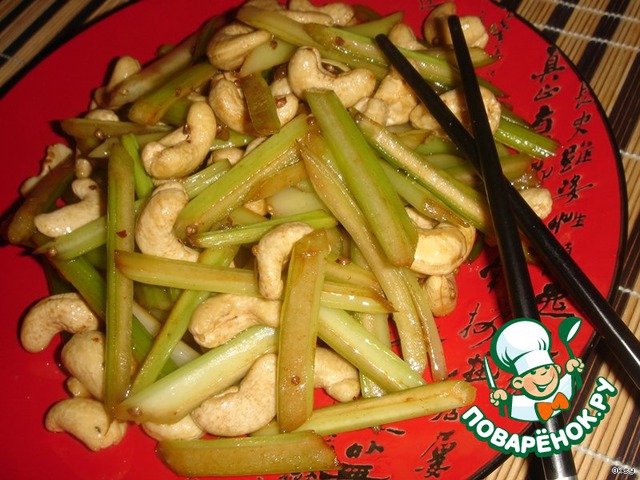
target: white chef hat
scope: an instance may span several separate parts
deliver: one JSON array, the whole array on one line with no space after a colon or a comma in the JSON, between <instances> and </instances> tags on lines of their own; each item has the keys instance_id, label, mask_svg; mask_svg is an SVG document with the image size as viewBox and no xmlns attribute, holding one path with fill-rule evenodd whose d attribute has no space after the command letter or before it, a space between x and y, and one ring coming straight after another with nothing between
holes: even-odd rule
<instances>
[{"instance_id":1,"label":"white chef hat","mask_svg":"<svg viewBox=\"0 0 640 480\"><path fill-rule=\"evenodd\" d=\"M499 329L494 336L491 347L492 357L494 361L501 369L521 376L528 371L546 365L554 364L550 354L551 336L549 331L539 322L530 319L520 318L509 322Z\"/></svg>"}]
</instances>

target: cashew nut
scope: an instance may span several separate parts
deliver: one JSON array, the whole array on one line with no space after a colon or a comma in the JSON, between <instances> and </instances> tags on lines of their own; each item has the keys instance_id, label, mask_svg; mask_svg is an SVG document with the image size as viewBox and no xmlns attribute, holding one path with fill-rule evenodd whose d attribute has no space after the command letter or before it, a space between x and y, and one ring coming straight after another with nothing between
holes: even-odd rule
<instances>
[{"instance_id":1,"label":"cashew nut","mask_svg":"<svg viewBox=\"0 0 640 480\"><path fill-rule=\"evenodd\" d=\"M388 36L389 40L397 46L409 50L421 50L425 49L425 46L417 40L414 30L408 25L404 23L398 23L390 29Z\"/></svg>"},{"instance_id":2,"label":"cashew nut","mask_svg":"<svg viewBox=\"0 0 640 480\"><path fill-rule=\"evenodd\" d=\"M433 275L428 277L423 284L423 289L426 295L427 301L434 316L443 316L453 312L456 306L458 293L457 288L457 284L455 278L451 273L447 275Z\"/></svg>"},{"instance_id":3,"label":"cashew nut","mask_svg":"<svg viewBox=\"0 0 640 480\"><path fill-rule=\"evenodd\" d=\"M334 91L345 107L349 108L356 104L363 97L371 96L375 90L376 82L375 75L370 70L363 68L358 68L335 75L323 67L319 51L311 47L299 47L290 60L288 68L288 78L292 91L300 98L304 98L304 92L309 89L316 88L329 89Z\"/></svg>"},{"instance_id":4,"label":"cashew nut","mask_svg":"<svg viewBox=\"0 0 640 480\"><path fill-rule=\"evenodd\" d=\"M266 300L261 298L230 294L218 294L207 299L200 304L193 313L189 328L196 342L203 347L210 348L220 345L250 326L258 324L274 327L278 326L281 306L280 302L275 300Z\"/></svg>"},{"instance_id":5,"label":"cashew nut","mask_svg":"<svg viewBox=\"0 0 640 480\"><path fill-rule=\"evenodd\" d=\"M33 176L26 179L20 187L20 191L21 195L26 196L40 180L59 164L71 156L73 152L69 147L61 143L56 143L47 147L45 157L42 162L40 172L37 176Z\"/></svg>"},{"instance_id":6,"label":"cashew nut","mask_svg":"<svg viewBox=\"0 0 640 480\"><path fill-rule=\"evenodd\" d=\"M298 114L299 101L297 96L293 93L286 76L273 81L270 86L270 88L275 100L277 114L281 125L284 125L294 118Z\"/></svg>"},{"instance_id":7,"label":"cashew nut","mask_svg":"<svg viewBox=\"0 0 640 480\"><path fill-rule=\"evenodd\" d=\"M271 40L272 36L269 32L262 30L256 30L245 24L238 22L232 22L218 30L212 37L207 46L207 55L211 64L221 70L235 70L240 68L249 52L259 45Z\"/></svg>"},{"instance_id":8,"label":"cashew nut","mask_svg":"<svg viewBox=\"0 0 640 480\"><path fill-rule=\"evenodd\" d=\"M440 97L447 106L462 123L470 130L470 122L463 90L458 88L443 93ZM421 102L411 111L410 118L410 122L415 128L427 130L431 131L440 135L444 135L444 131L426 107ZM481 86L480 88L483 101L489 120L491 131L495 132L498 128L501 116L501 107L500 103L492 92L486 88Z\"/></svg>"},{"instance_id":9,"label":"cashew nut","mask_svg":"<svg viewBox=\"0 0 640 480\"><path fill-rule=\"evenodd\" d=\"M109 121L119 121L119 118L116 113L112 110L103 108L97 108L89 111L85 116L85 118L89 119Z\"/></svg>"},{"instance_id":10,"label":"cashew nut","mask_svg":"<svg viewBox=\"0 0 640 480\"><path fill-rule=\"evenodd\" d=\"M295 242L314 230L309 225L299 222L290 222L275 227L265 234L254 248L254 255L256 256L258 273L258 284L260 292L265 299L276 300L282 296L284 285L282 278L282 269L288 258Z\"/></svg>"},{"instance_id":11,"label":"cashew nut","mask_svg":"<svg viewBox=\"0 0 640 480\"><path fill-rule=\"evenodd\" d=\"M201 437L204 433L202 429L197 425L191 416L187 415L175 423L165 424L150 422L143 422L142 425L143 430L150 436L158 441L165 440L179 439L184 440L193 440Z\"/></svg>"},{"instance_id":12,"label":"cashew nut","mask_svg":"<svg viewBox=\"0 0 640 480\"><path fill-rule=\"evenodd\" d=\"M235 147L225 147L213 151L210 157L210 162L216 162L224 160L228 160L232 166L238 163L245 153L241 148Z\"/></svg>"},{"instance_id":13,"label":"cashew nut","mask_svg":"<svg viewBox=\"0 0 640 480\"><path fill-rule=\"evenodd\" d=\"M105 86L96 89L94 96L98 104L107 104L108 102L107 97L109 92L113 91L116 86L132 75L140 71L141 66L138 60L129 56L121 56L116 62L108 82Z\"/></svg>"},{"instance_id":14,"label":"cashew nut","mask_svg":"<svg viewBox=\"0 0 640 480\"><path fill-rule=\"evenodd\" d=\"M418 241L411 269L417 272L427 275L446 275L455 271L465 259L468 253L468 243L461 229L442 223L432 229L418 229Z\"/></svg>"},{"instance_id":15,"label":"cashew nut","mask_svg":"<svg viewBox=\"0 0 640 480\"><path fill-rule=\"evenodd\" d=\"M45 419L45 426L47 430L54 432L67 432L81 441L91 450L97 451L119 443L126 432L127 424L116 421L112 421L101 402L94 399L77 397L63 400L55 404L48 412Z\"/></svg>"},{"instance_id":16,"label":"cashew nut","mask_svg":"<svg viewBox=\"0 0 640 480\"><path fill-rule=\"evenodd\" d=\"M58 209L51 212L38 214L34 219L34 223L38 231L50 237L57 237L68 233L89 222L98 218L104 214L105 207L100 188L96 182L89 178L81 178L73 181L72 186L73 193L79 198L78 202L68 204Z\"/></svg>"},{"instance_id":17,"label":"cashew nut","mask_svg":"<svg viewBox=\"0 0 640 480\"><path fill-rule=\"evenodd\" d=\"M99 400L103 398L104 384L104 368L105 346L105 338L103 333L98 331L87 331L77 333L70 339L65 344L61 352L61 360L63 365L69 372L75 378L86 388L93 397Z\"/></svg>"},{"instance_id":18,"label":"cashew nut","mask_svg":"<svg viewBox=\"0 0 640 480\"><path fill-rule=\"evenodd\" d=\"M276 370L277 358L276 354L266 354L256 360L240 384L208 399L192 412L191 416L202 429L213 435L230 436L249 434L268 424L276 416Z\"/></svg>"},{"instance_id":19,"label":"cashew nut","mask_svg":"<svg viewBox=\"0 0 640 480\"><path fill-rule=\"evenodd\" d=\"M396 69L392 68L387 76L381 82L373 97L384 101L387 106L386 126L408 123L412 110L418 105L418 100L416 95Z\"/></svg>"},{"instance_id":20,"label":"cashew nut","mask_svg":"<svg viewBox=\"0 0 640 480\"><path fill-rule=\"evenodd\" d=\"M90 177L93 172L93 165L90 160L77 156L75 163L75 172L78 179L82 178L86 178Z\"/></svg>"},{"instance_id":21,"label":"cashew nut","mask_svg":"<svg viewBox=\"0 0 640 480\"><path fill-rule=\"evenodd\" d=\"M176 236L173 230L174 224L181 210L188 203L188 196L182 184L178 182L168 182L156 188L144 207L136 222L135 237L137 245L143 253L168 258L181 260L196 261L198 257L198 252L184 245Z\"/></svg>"},{"instance_id":22,"label":"cashew nut","mask_svg":"<svg viewBox=\"0 0 640 480\"><path fill-rule=\"evenodd\" d=\"M253 133L253 127L247 106L242 91L229 75L219 75L214 78L209 95L208 100L209 104L219 119L231 129L237 132L250 134Z\"/></svg>"},{"instance_id":23,"label":"cashew nut","mask_svg":"<svg viewBox=\"0 0 640 480\"><path fill-rule=\"evenodd\" d=\"M550 191L545 188L528 188L519 191L520 195L524 198L527 203L533 210L539 218L544 219L548 217L551 213L553 205L553 200Z\"/></svg>"},{"instance_id":24,"label":"cashew nut","mask_svg":"<svg viewBox=\"0 0 640 480\"><path fill-rule=\"evenodd\" d=\"M370 97L364 97L357 102L353 107L360 112L375 122L382 125L386 125L389 109L386 103L381 99Z\"/></svg>"},{"instance_id":25,"label":"cashew nut","mask_svg":"<svg viewBox=\"0 0 640 480\"><path fill-rule=\"evenodd\" d=\"M293 10L287 9L289 10L283 10L281 14L296 21L296 22L304 24L311 23L329 26L334 24L333 18L328 14L316 11L305 11Z\"/></svg>"},{"instance_id":26,"label":"cashew nut","mask_svg":"<svg viewBox=\"0 0 640 480\"><path fill-rule=\"evenodd\" d=\"M81 381L74 377L68 377L65 383L68 391L73 397L92 398L92 396L88 389L83 385Z\"/></svg>"},{"instance_id":27,"label":"cashew nut","mask_svg":"<svg viewBox=\"0 0 640 480\"><path fill-rule=\"evenodd\" d=\"M52 295L41 300L31 307L24 319L21 329L20 336L23 347L30 352L38 352L44 350L49 344L54 336L61 331L66 331L70 333L75 333L98 329L99 324L98 318L77 292Z\"/></svg>"},{"instance_id":28,"label":"cashew nut","mask_svg":"<svg viewBox=\"0 0 640 480\"><path fill-rule=\"evenodd\" d=\"M427 17L423 25L423 36L428 43L435 46L444 45L452 45L452 41L447 22L448 17L456 14L456 8L454 3L450 2L446 2L435 8ZM483 48L487 45L489 37L487 32L480 18L476 16L460 16L460 21L465 40L469 47L476 47Z\"/></svg>"},{"instance_id":29,"label":"cashew nut","mask_svg":"<svg viewBox=\"0 0 640 480\"><path fill-rule=\"evenodd\" d=\"M333 24L342 26L347 25L353 20L355 13L353 7L344 3L338 2L333 2L323 6L316 7L308 0L289 0L288 6L290 10L312 12L319 12L329 15L333 20Z\"/></svg>"},{"instance_id":30,"label":"cashew nut","mask_svg":"<svg viewBox=\"0 0 640 480\"><path fill-rule=\"evenodd\" d=\"M358 370L351 364L336 353L326 348L318 347L316 349L314 365L314 387L319 387L324 389L328 395L340 402L348 402L359 396L360 392L360 382Z\"/></svg>"},{"instance_id":31,"label":"cashew nut","mask_svg":"<svg viewBox=\"0 0 640 480\"><path fill-rule=\"evenodd\" d=\"M185 176L192 172L204 161L215 138L217 125L214 113L209 105L204 102L194 102L190 107L188 112L185 126L175 130L158 141L150 142L144 146L141 155L145 168L151 176L160 179L167 179Z\"/></svg>"}]
</instances>

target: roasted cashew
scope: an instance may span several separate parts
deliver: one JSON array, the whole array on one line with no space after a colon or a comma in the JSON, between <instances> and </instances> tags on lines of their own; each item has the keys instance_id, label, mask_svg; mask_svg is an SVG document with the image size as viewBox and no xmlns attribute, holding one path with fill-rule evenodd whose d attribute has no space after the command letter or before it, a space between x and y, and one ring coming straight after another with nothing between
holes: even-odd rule
<instances>
[{"instance_id":1,"label":"roasted cashew","mask_svg":"<svg viewBox=\"0 0 640 480\"><path fill-rule=\"evenodd\" d=\"M452 45L452 41L447 22L448 17L456 14L456 8L454 3L450 2L446 2L435 8L427 17L423 25L423 36L428 43L435 46L444 45ZM487 32L480 18L476 16L460 16L460 21L465 40L469 47L476 47L483 48L487 45L489 37Z\"/></svg>"},{"instance_id":2,"label":"roasted cashew","mask_svg":"<svg viewBox=\"0 0 640 480\"><path fill-rule=\"evenodd\" d=\"M47 147L45 157L42 162L40 172L37 176L33 176L26 179L20 187L20 193L24 196L28 194L39 181L43 178L53 169L59 164L71 156L73 152L69 147L61 143L56 143Z\"/></svg>"},{"instance_id":3,"label":"roasted cashew","mask_svg":"<svg viewBox=\"0 0 640 480\"><path fill-rule=\"evenodd\" d=\"M217 31L210 40L207 46L206 50L210 63L219 69L228 71L235 70L241 67L246 57L254 48L263 43L270 41L272 37L271 33L263 30L256 30L245 24L238 22L231 22Z\"/></svg>"},{"instance_id":4,"label":"roasted cashew","mask_svg":"<svg viewBox=\"0 0 640 480\"><path fill-rule=\"evenodd\" d=\"M210 157L210 162L216 162L224 160L227 160L232 166L238 163L243 157L245 153L243 149L236 147L225 147L213 151Z\"/></svg>"},{"instance_id":5,"label":"roasted cashew","mask_svg":"<svg viewBox=\"0 0 640 480\"><path fill-rule=\"evenodd\" d=\"M119 121L119 118L116 113L112 110L103 108L97 108L89 111L85 116L85 118L89 119L109 121Z\"/></svg>"},{"instance_id":6,"label":"roasted cashew","mask_svg":"<svg viewBox=\"0 0 640 480\"><path fill-rule=\"evenodd\" d=\"M151 437L159 441L164 440L171 440L175 439L186 440L193 440L201 437L204 433L202 429L198 426L190 415L187 415L175 423L168 424L164 424L152 422L143 422L142 425L143 430Z\"/></svg>"},{"instance_id":7,"label":"roasted cashew","mask_svg":"<svg viewBox=\"0 0 640 480\"><path fill-rule=\"evenodd\" d=\"M266 300L262 298L230 294L219 294L209 298L201 303L192 314L189 330L198 344L206 348L212 348L222 344L250 326L258 324L274 327L278 326L281 306L280 302L275 300Z\"/></svg>"},{"instance_id":8,"label":"roasted cashew","mask_svg":"<svg viewBox=\"0 0 640 480\"><path fill-rule=\"evenodd\" d=\"M433 275L428 277L423 284L423 288L430 308L434 316L443 316L453 312L456 306L458 294L456 281L454 275L449 274L447 275Z\"/></svg>"},{"instance_id":9,"label":"roasted cashew","mask_svg":"<svg viewBox=\"0 0 640 480\"><path fill-rule=\"evenodd\" d=\"M68 377L65 383L68 391L74 397L89 398L93 398L90 392L84 385L80 380L74 377Z\"/></svg>"},{"instance_id":10,"label":"roasted cashew","mask_svg":"<svg viewBox=\"0 0 640 480\"><path fill-rule=\"evenodd\" d=\"M184 245L176 236L173 230L174 224L181 210L188 203L188 196L182 184L172 181L156 188L139 215L136 222L135 237L137 245L143 253L172 259L194 261L198 259L198 252Z\"/></svg>"},{"instance_id":11,"label":"roasted cashew","mask_svg":"<svg viewBox=\"0 0 640 480\"><path fill-rule=\"evenodd\" d=\"M317 7L312 4L309 0L289 0L288 6L290 10L308 12L318 12L329 15L333 20L333 24L342 26L347 25L353 20L355 13L353 7L344 3L338 2L333 2L323 6Z\"/></svg>"},{"instance_id":12,"label":"roasted cashew","mask_svg":"<svg viewBox=\"0 0 640 480\"><path fill-rule=\"evenodd\" d=\"M77 179L84 178L89 178L93 172L93 165L89 159L78 156L76 156L75 165L75 171Z\"/></svg>"},{"instance_id":13,"label":"roasted cashew","mask_svg":"<svg viewBox=\"0 0 640 480\"><path fill-rule=\"evenodd\" d=\"M519 191L520 195L524 198L527 203L533 210L539 218L544 219L548 217L551 213L553 205L553 200L550 191L545 188L528 188Z\"/></svg>"},{"instance_id":14,"label":"roasted cashew","mask_svg":"<svg viewBox=\"0 0 640 480\"><path fill-rule=\"evenodd\" d=\"M382 125L386 125L387 120L389 113L389 108L385 101L378 98L370 97L364 97L355 104L353 108L354 108L372 120Z\"/></svg>"},{"instance_id":15,"label":"roasted cashew","mask_svg":"<svg viewBox=\"0 0 640 480\"><path fill-rule=\"evenodd\" d=\"M299 98L293 93L286 76L273 81L270 86L271 91L274 97L276 105L276 109L278 117L282 126L289 122L291 120L297 115L299 106Z\"/></svg>"},{"instance_id":16,"label":"roasted cashew","mask_svg":"<svg viewBox=\"0 0 640 480\"><path fill-rule=\"evenodd\" d=\"M417 97L413 91L396 69L391 68L388 75L381 81L373 97L384 101L387 106L387 114L385 123L387 126L403 124L408 122L411 113L418 103Z\"/></svg>"},{"instance_id":17,"label":"roasted cashew","mask_svg":"<svg viewBox=\"0 0 640 480\"><path fill-rule=\"evenodd\" d=\"M47 430L54 432L68 432L86 445L90 450L97 451L119 443L126 432L127 424L122 422L112 421L99 400L76 397L63 400L55 404L48 412L45 419L45 426Z\"/></svg>"},{"instance_id":18,"label":"roasted cashew","mask_svg":"<svg viewBox=\"0 0 640 480\"><path fill-rule=\"evenodd\" d=\"M316 11L303 11L286 9L280 13L285 16L294 20L299 23L306 24L311 23L329 26L333 25L334 21L332 17L328 14Z\"/></svg>"},{"instance_id":19,"label":"roasted cashew","mask_svg":"<svg viewBox=\"0 0 640 480\"><path fill-rule=\"evenodd\" d=\"M146 171L153 177L160 179L168 179L181 177L187 175L197 168L204 161L215 138L217 125L214 113L209 105L204 102L195 102L190 106L187 116L186 125L170 133L159 141L150 142L143 147L141 155Z\"/></svg>"},{"instance_id":20,"label":"roasted cashew","mask_svg":"<svg viewBox=\"0 0 640 480\"><path fill-rule=\"evenodd\" d=\"M24 319L21 329L20 336L23 347L30 352L38 352L44 350L49 344L54 336L61 331L66 331L70 333L75 333L98 329L99 324L98 318L77 292L52 295L41 300L31 307Z\"/></svg>"},{"instance_id":21,"label":"roasted cashew","mask_svg":"<svg viewBox=\"0 0 640 480\"><path fill-rule=\"evenodd\" d=\"M347 402L352 400L359 396L360 392L360 380L358 370L351 364L336 353L326 348L318 347L316 349L314 365L314 387L323 388L331 397L340 402Z\"/></svg>"},{"instance_id":22,"label":"roasted cashew","mask_svg":"<svg viewBox=\"0 0 640 480\"><path fill-rule=\"evenodd\" d=\"M375 90L376 82L375 76L370 70L363 68L358 68L335 75L323 67L319 51L311 47L299 47L289 61L288 70L288 78L292 91L300 98L304 98L304 92L309 89L316 88L333 90L347 109L356 104L361 98L371 96Z\"/></svg>"},{"instance_id":23,"label":"roasted cashew","mask_svg":"<svg viewBox=\"0 0 640 480\"><path fill-rule=\"evenodd\" d=\"M275 227L265 234L254 248L254 255L256 256L258 273L258 284L260 292L265 299L276 300L282 296L284 285L282 278L282 269L288 258L295 243L314 229L308 225L300 222L290 222Z\"/></svg>"},{"instance_id":24,"label":"roasted cashew","mask_svg":"<svg viewBox=\"0 0 640 480\"><path fill-rule=\"evenodd\" d=\"M190 414L202 430L214 435L227 436L237 436L251 433L268 424L276 416L276 370L277 358L276 354L266 354L257 359L239 385L231 388L222 393L209 398Z\"/></svg>"},{"instance_id":25,"label":"roasted cashew","mask_svg":"<svg viewBox=\"0 0 640 480\"><path fill-rule=\"evenodd\" d=\"M218 75L213 79L208 98L208 102L218 119L223 123L236 132L249 134L253 133L253 127L247 106L242 92L230 75Z\"/></svg>"},{"instance_id":26,"label":"roasted cashew","mask_svg":"<svg viewBox=\"0 0 640 480\"><path fill-rule=\"evenodd\" d=\"M72 190L79 199L78 202L68 204L56 210L46 213L37 214L34 219L34 223L39 232L50 237L57 237L68 233L89 222L98 218L104 214L105 206L102 196L101 189L95 181L89 178L80 178L73 181L72 186Z\"/></svg>"},{"instance_id":27,"label":"roasted cashew","mask_svg":"<svg viewBox=\"0 0 640 480\"><path fill-rule=\"evenodd\" d=\"M92 397L99 400L103 399L104 384L105 337L103 333L99 331L87 331L77 333L70 339L66 342L61 352L61 359L62 363L69 373L75 378L88 390Z\"/></svg>"},{"instance_id":28,"label":"roasted cashew","mask_svg":"<svg viewBox=\"0 0 640 480\"><path fill-rule=\"evenodd\" d=\"M425 49L425 46L417 40L415 33L409 25L404 23L398 23L391 28L388 34L388 37L391 42L397 46L409 50L421 50Z\"/></svg>"},{"instance_id":29,"label":"roasted cashew","mask_svg":"<svg viewBox=\"0 0 640 480\"><path fill-rule=\"evenodd\" d=\"M462 89L457 88L443 93L440 97L447 106L462 123L470 130L470 122L464 94ZM410 118L410 122L415 128L427 130L431 131L440 135L444 135L444 131L426 107L421 102L411 111ZM500 103L492 92L488 89L481 86L480 88L483 101L487 114L492 132L495 132L498 128L501 116L501 107Z\"/></svg>"},{"instance_id":30,"label":"roasted cashew","mask_svg":"<svg viewBox=\"0 0 640 480\"><path fill-rule=\"evenodd\" d=\"M464 234L461 230L453 226L442 223L432 229L418 229L418 242L414 256L414 260L411 266L412 270L425 275L446 275L455 271L465 259L468 253L468 244Z\"/></svg>"}]
</instances>

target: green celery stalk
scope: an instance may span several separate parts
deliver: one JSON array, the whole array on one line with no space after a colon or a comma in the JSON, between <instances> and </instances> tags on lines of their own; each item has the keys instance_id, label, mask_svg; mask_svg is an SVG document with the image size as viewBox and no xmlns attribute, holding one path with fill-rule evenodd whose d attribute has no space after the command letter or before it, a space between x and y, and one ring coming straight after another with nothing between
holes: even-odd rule
<instances>
[{"instance_id":1,"label":"green celery stalk","mask_svg":"<svg viewBox=\"0 0 640 480\"><path fill-rule=\"evenodd\" d=\"M219 178L230 170L231 166L230 162L227 159L215 162L205 168L201 169L187 177L183 178L181 181L190 200L200 193L211 184L216 182Z\"/></svg>"},{"instance_id":2,"label":"green celery stalk","mask_svg":"<svg viewBox=\"0 0 640 480\"><path fill-rule=\"evenodd\" d=\"M264 72L279 65L287 63L297 49L297 47L281 39L275 39L270 42L264 43L259 45L252 50L245 59L239 71L240 78L246 76L259 72Z\"/></svg>"},{"instance_id":3,"label":"green celery stalk","mask_svg":"<svg viewBox=\"0 0 640 480\"><path fill-rule=\"evenodd\" d=\"M419 373L415 371L378 338L345 311L320 307L318 319L318 336L334 350L388 392L403 390L424 384L422 377Z\"/></svg>"},{"instance_id":4,"label":"green celery stalk","mask_svg":"<svg viewBox=\"0 0 640 480\"><path fill-rule=\"evenodd\" d=\"M73 159L69 158L59 164L37 183L24 199L23 202L15 212L6 226L5 237L11 244L18 245L30 246L32 237L37 231L34 221L36 215L50 211L54 208L56 202L69 186L75 178L75 169Z\"/></svg>"},{"instance_id":5,"label":"green celery stalk","mask_svg":"<svg viewBox=\"0 0 640 480\"><path fill-rule=\"evenodd\" d=\"M163 324L149 352L137 373L131 388L132 395L149 386L158 378L165 364L170 357L173 350L187 331L192 314L196 307L203 301L210 296L211 292L194 290L183 290ZM214 250L204 250L199 257L199 262L208 265L228 266L237 252L237 248L225 248Z\"/></svg>"},{"instance_id":6,"label":"green celery stalk","mask_svg":"<svg viewBox=\"0 0 640 480\"><path fill-rule=\"evenodd\" d=\"M133 161L134 177L134 182L136 194L139 199L149 197L154 190L154 186L150 176L147 174L139 154L139 145L136 138L133 134L126 134L121 137L121 142L122 144Z\"/></svg>"},{"instance_id":7,"label":"green celery stalk","mask_svg":"<svg viewBox=\"0 0 640 480\"><path fill-rule=\"evenodd\" d=\"M242 204L253 187L278 170L286 165L281 164L289 160L288 149L309 129L305 115L300 115L287 123L277 134L270 137L247 155L243 159L212 185L206 188L183 208L178 217L174 227L177 236L183 239L203 231L209 230L213 224L224 219L233 209Z\"/></svg>"},{"instance_id":8,"label":"green celery stalk","mask_svg":"<svg viewBox=\"0 0 640 480\"><path fill-rule=\"evenodd\" d=\"M59 122L61 129L67 134L73 137L77 140L86 139L93 139L101 141L111 138L121 136L130 133L136 135L159 133L167 133L171 131L171 127L160 125L142 125L137 123L126 121L117 121L101 120L86 118L73 117L64 119Z\"/></svg>"},{"instance_id":9,"label":"green celery stalk","mask_svg":"<svg viewBox=\"0 0 640 480\"><path fill-rule=\"evenodd\" d=\"M494 135L497 141L502 143L518 151L534 158L542 160L554 156L558 149L558 145L556 141L550 138L540 134L522 125L501 119L499 126Z\"/></svg>"},{"instance_id":10,"label":"green celery stalk","mask_svg":"<svg viewBox=\"0 0 640 480\"><path fill-rule=\"evenodd\" d=\"M298 432L259 437L226 438L193 440L164 440L158 443L158 454L174 473L184 477L234 476L279 474L287 474L293 472L307 472L336 470L341 469L334 449L325 443L322 437L312 432Z\"/></svg>"},{"instance_id":11,"label":"green celery stalk","mask_svg":"<svg viewBox=\"0 0 640 480\"><path fill-rule=\"evenodd\" d=\"M391 14L372 20L348 26L342 27L345 31L351 32L356 34L373 38L379 34L388 34L392 27L401 22L404 16L404 12L398 11Z\"/></svg>"},{"instance_id":12,"label":"green celery stalk","mask_svg":"<svg viewBox=\"0 0 640 480\"><path fill-rule=\"evenodd\" d=\"M314 365L318 326L318 315L326 265L326 258L329 253L329 244L325 230L315 230L293 244L283 298L279 328L279 338L276 391L277 418L281 431L286 432L294 430L308 419L313 409L314 389Z\"/></svg>"},{"instance_id":13,"label":"green celery stalk","mask_svg":"<svg viewBox=\"0 0 640 480\"><path fill-rule=\"evenodd\" d=\"M391 265L366 221L362 212L344 183L334 164L334 160L323 138L318 133L311 133L300 141L302 155L312 183L316 191L330 210L350 235L357 248L362 254L367 264L378 280L386 296L394 307L393 319L398 328L403 359L416 371L421 373L426 368L426 346L418 313L413 304L413 300L399 269Z\"/></svg>"},{"instance_id":14,"label":"green celery stalk","mask_svg":"<svg viewBox=\"0 0 640 480\"><path fill-rule=\"evenodd\" d=\"M310 90L305 93L305 97L334 157L339 170L344 176L345 181L361 209L390 262L397 266L408 266L412 264L417 241L417 231L406 213L403 203L380 166L378 159L359 130L357 126L334 92L327 90Z\"/></svg>"},{"instance_id":15,"label":"green celery stalk","mask_svg":"<svg viewBox=\"0 0 640 480\"><path fill-rule=\"evenodd\" d=\"M410 174L464 220L485 233L490 231L491 225L489 213L486 201L480 192L457 181L445 172L430 165L418 154L408 148L393 134L385 128L363 115L357 115L356 120L358 125L366 138L386 160L395 166L403 169Z\"/></svg>"},{"instance_id":16,"label":"green celery stalk","mask_svg":"<svg viewBox=\"0 0 640 480\"><path fill-rule=\"evenodd\" d=\"M265 78L260 71L240 78L238 82L245 99L252 125L259 136L276 134L280 130L281 124L277 112L276 103L270 88Z\"/></svg>"},{"instance_id":17,"label":"green celery stalk","mask_svg":"<svg viewBox=\"0 0 640 480\"><path fill-rule=\"evenodd\" d=\"M187 96L208 81L216 73L216 69L209 62L203 62L191 66L174 77L167 82L136 100L129 110L128 116L131 121L145 125L155 125L161 120L167 110L178 100Z\"/></svg>"},{"instance_id":18,"label":"green celery stalk","mask_svg":"<svg viewBox=\"0 0 640 480\"><path fill-rule=\"evenodd\" d=\"M263 326L252 326L234 337L224 344L214 348L127 398L115 408L115 417L123 421L167 423L177 422L208 398L239 382L245 375L256 359L263 355L277 350L277 330Z\"/></svg>"},{"instance_id":19,"label":"green celery stalk","mask_svg":"<svg viewBox=\"0 0 640 480\"><path fill-rule=\"evenodd\" d=\"M114 254L115 250L134 251L134 234L135 216L134 209L135 193L133 160L122 145L114 145L109 161L108 168L107 230L106 315L105 374L105 388L104 399L107 410L111 413L116 405L126 397L129 388L132 365L132 324L133 282L119 271L115 264Z\"/></svg>"}]
</instances>

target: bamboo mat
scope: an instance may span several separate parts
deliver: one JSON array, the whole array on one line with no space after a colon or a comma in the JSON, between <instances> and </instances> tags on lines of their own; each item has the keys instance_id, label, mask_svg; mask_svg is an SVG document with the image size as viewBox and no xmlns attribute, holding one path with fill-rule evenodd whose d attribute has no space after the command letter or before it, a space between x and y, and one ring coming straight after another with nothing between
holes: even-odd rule
<instances>
[{"instance_id":1,"label":"bamboo mat","mask_svg":"<svg viewBox=\"0 0 640 480\"><path fill-rule=\"evenodd\" d=\"M640 260L640 0L496 0L501 4L530 22L550 41L558 45L573 62L592 87L609 119L619 147L627 183L629 206L628 248L617 288L612 303L636 335L640 337L640 283L638 278ZM128 4L132 0L75 0L71 1L45 0L29 1L1 0L0 9L0 97L40 60L87 25L104 15ZM621 391L612 401L612 409L601 424L573 452L580 479L624 479L632 476L610 473L613 466L635 467L635 475L640 475L640 408L637 390L626 380L618 365L606 360L612 355L600 344L586 364L591 382L598 376L604 376ZM535 478L538 465L511 456L486 478L493 480L511 480ZM591 385L587 381L583 390Z\"/></svg>"}]
</instances>

